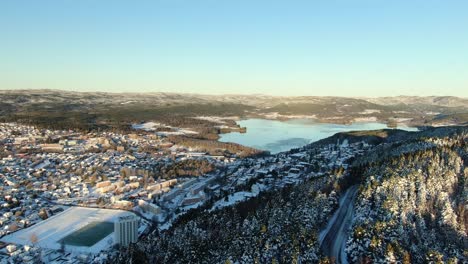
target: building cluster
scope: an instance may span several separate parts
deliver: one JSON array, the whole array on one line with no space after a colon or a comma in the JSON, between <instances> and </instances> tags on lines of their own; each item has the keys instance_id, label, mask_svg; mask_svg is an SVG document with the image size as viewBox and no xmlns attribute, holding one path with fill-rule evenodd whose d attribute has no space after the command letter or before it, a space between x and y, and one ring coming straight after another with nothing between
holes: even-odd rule
<instances>
[{"instance_id":1,"label":"building cluster","mask_svg":"<svg viewBox=\"0 0 468 264\"><path fill-rule=\"evenodd\" d=\"M141 216L160 221L170 214L170 210L163 210L154 202L160 199L165 202L171 203L170 197L177 198L186 187L196 182L191 178L169 179L160 178L154 168L161 164L169 164L188 159L206 159L218 166L235 160L231 157L215 157L199 151L171 143L165 138L150 133L136 134L123 134L107 132L97 133L79 133L71 130L55 131L13 123L0 123L0 238L14 232L33 225L61 212L68 206L78 206L108 208L141 211ZM184 205L193 204L197 197L192 197L184 201ZM182 202L172 204L171 211ZM11 254L4 249L6 254Z\"/></svg>"},{"instance_id":2,"label":"building cluster","mask_svg":"<svg viewBox=\"0 0 468 264\"><path fill-rule=\"evenodd\" d=\"M349 143L345 140L344 142L338 142L335 144L325 144L312 147L308 146L270 156L255 158L247 158L228 165L226 173L225 184L219 189L221 196L214 204L213 208L218 208L232 204L249 198L258 195L259 192L274 189L279 189L291 184L298 184L310 178L319 177L341 177L345 172L348 167L348 161L355 156L362 155L371 148L366 142Z\"/></svg>"}]
</instances>

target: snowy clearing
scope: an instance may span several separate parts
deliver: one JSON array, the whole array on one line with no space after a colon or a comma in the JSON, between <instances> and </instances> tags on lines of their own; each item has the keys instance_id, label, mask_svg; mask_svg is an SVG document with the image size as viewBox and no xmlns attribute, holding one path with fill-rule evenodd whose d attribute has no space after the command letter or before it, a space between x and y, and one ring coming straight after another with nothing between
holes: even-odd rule
<instances>
[{"instance_id":1,"label":"snowy clearing","mask_svg":"<svg viewBox=\"0 0 468 264\"><path fill-rule=\"evenodd\" d=\"M216 202L213 207L212 210L217 209L228 206L232 205L239 202L248 199L246 198L254 197L255 195L254 193L248 192L242 191L244 192L237 192L228 196L228 201L224 200L225 199Z\"/></svg>"},{"instance_id":2,"label":"snowy clearing","mask_svg":"<svg viewBox=\"0 0 468 264\"><path fill-rule=\"evenodd\" d=\"M156 133L159 135L165 135L163 136L172 135L177 135L194 134L198 134L198 132L187 129L174 127L159 123L153 122L147 122L145 123L138 124L134 124L133 123L132 128L138 130L144 130L148 132L157 130L157 128L166 128L174 130L172 131L160 131Z\"/></svg>"}]
</instances>

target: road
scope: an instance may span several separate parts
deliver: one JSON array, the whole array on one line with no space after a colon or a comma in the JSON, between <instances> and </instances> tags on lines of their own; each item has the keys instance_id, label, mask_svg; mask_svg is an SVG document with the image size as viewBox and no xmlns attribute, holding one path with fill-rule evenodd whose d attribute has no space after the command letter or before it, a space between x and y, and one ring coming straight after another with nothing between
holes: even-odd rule
<instances>
[{"instance_id":1,"label":"road","mask_svg":"<svg viewBox=\"0 0 468 264\"><path fill-rule=\"evenodd\" d=\"M349 188L340 199L339 208L332 217L325 230L322 231L319 238L321 247L327 256L335 260L335 263L347 264L348 263L344 249L347 241L354 212L354 203L359 186L355 185Z\"/></svg>"}]
</instances>

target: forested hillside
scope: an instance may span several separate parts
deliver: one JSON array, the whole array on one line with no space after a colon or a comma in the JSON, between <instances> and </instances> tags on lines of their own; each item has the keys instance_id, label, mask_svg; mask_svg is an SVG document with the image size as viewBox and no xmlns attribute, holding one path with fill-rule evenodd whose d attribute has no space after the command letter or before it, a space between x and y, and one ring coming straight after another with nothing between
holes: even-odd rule
<instances>
[{"instance_id":1,"label":"forested hillside","mask_svg":"<svg viewBox=\"0 0 468 264\"><path fill-rule=\"evenodd\" d=\"M349 186L358 186L357 196L355 200L353 214L345 224L351 228L345 247L345 257L352 263L464 263L467 258L467 240L468 220L467 201L468 127L451 127L429 129L422 132L384 131L342 133L303 148L280 154L294 160L299 152L307 152L313 157L320 146L332 149L338 144L343 147L344 142L358 141L371 146L362 155L349 159L345 170L332 170L322 176L310 178L297 185L287 185L279 189L272 189L234 205L213 210L212 202L190 212L178 219L168 231L156 231L128 249L121 250L111 261L122 263L334 263L335 257L326 255L328 244L321 246L319 236L340 205L338 201Z\"/></svg>"},{"instance_id":2,"label":"forested hillside","mask_svg":"<svg viewBox=\"0 0 468 264\"><path fill-rule=\"evenodd\" d=\"M466 209L468 196L467 187L468 168L466 132L443 138L424 138L411 143L394 145L385 151L392 154L381 156L369 166L360 167L360 173L364 179L361 186L356 205L356 214L354 219L352 236L348 241L348 253L353 261L368 260L372 262L381 262L426 263L430 261L455 263L459 260L466 258L468 214Z\"/></svg>"},{"instance_id":3,"label":"forested hillside","mask_svg":"<svg viewBox=\"0 0 468 264\"><path fill-rule=\"evenodd\" d=\"M318 240L318 233L322 225L326 222L332 211L337 205L337 197L334 191L327 193L321 191L327 184L328 180L323 178L307 182L300 186L288 187L279 192L267 192L249 200L236 205L212 212L197 210L186 215L176 223L174 228L167 232L153 234L116 258L119 262L146 263L233 263L237 262L246 263L296 263L300 260L304 263L317 263L322 257Z\"/></svg>"}]
</instances>

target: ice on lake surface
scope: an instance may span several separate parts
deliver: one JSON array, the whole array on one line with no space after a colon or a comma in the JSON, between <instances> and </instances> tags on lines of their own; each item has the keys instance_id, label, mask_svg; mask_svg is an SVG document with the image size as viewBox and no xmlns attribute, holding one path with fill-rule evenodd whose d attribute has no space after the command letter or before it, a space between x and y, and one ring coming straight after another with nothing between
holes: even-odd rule
<instances>
[{"instance_id":1,"label":"ice on lake surface","mask_svg":"<svg viewBox=\"0 0 468 264\"><path fill-rule=\"evenodd\" d=\"M272 153L276 153L303 146L312 142L331 136L336 133L340 132L360 130L372 130L388 128L386 124L374 122L357 122L350 125L323 123L319 123L309 119L295 119L287 121L282 121L262 119L248 119L237 122L242 127L247 127L247 133L232 132L225 134L221 134L220 141L225 142L232 142L259 149L269 151ZM397 127L401 129L413 131L417 130L416 128L404 127Z\"/></svg>"}]
</instances>

